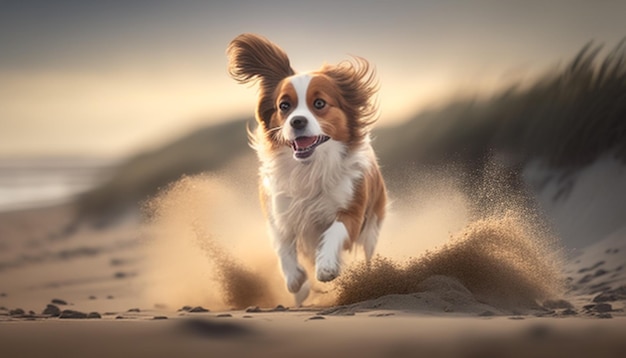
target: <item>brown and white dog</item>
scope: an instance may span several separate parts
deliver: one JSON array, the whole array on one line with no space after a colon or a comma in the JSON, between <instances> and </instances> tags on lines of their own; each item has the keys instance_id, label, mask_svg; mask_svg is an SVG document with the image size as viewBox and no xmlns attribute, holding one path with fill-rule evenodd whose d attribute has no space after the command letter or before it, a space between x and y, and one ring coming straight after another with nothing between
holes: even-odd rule
<instances>
[{"instance_id":1,"label":"brown and white dog","mask_svg":"<svg viewBox=\"0 0 626 358\"><path fill-rule=\"evenodd\" d=\"M374 74L366 60L358 58L335 65L325 65L316 71L298 74L291 68L288 57L282 49L265 38L252 34L242 34L231 42L228 49L230 75L240 83L258 81L260 89L256 115L259 126L251 136L251 141L260 161L260 191L262 203L288 289L302 299L308 295L307 274L298 261L298 252L314 261L317 279L323 282L331 281L341 273L341 253L357 244L364 248L366 260L370 260L374 252L386 207L386 190L369 137L369 130L377 111L372 99L377 89Z\"/></svg>"}]
</instances>

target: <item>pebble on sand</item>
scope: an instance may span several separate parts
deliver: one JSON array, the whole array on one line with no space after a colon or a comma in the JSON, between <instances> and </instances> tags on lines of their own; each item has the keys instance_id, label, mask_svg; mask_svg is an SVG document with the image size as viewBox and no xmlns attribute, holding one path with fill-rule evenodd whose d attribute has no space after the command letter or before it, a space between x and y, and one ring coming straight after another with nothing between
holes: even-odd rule
<instances>
[{"instance_id":1,"label":"pebble on sand","mask_svg":"<svg viewBox=\"0 0 626 358\"><path fill-rule=\"evenodd\" d=\"M59 316L60 319L85 319L89 316L86 313L72 310L63 310Z\"/></svg>"},{"instance_id":2,"label":"pebble on sand","mask_svg":"<svg viewBox=\"0 0 626 358\"><path fill-rule=\"evenodd\" d=\"M25 312L24 310L20 308L16 308L9 311L9 315L12 316L20 316L25 314Z\"/></svg>"},{"instance_id":3,"label":"pebble on sand","mask_svg":"<svg viewBox=\"0 0 626 358\"><path fill-rule=\"evenodd\" d=\"M88 313L88 314L83 312L71 310L64 310L60 313L59 318L62 319L100 319L101 315L97 312L92 312Z\"/></svg>"},{"instance_id":4,"label":"pebble on sand","mask_svg":"<svg viewBox=\"0 0 626 358\"><path fill-rule=\"evenodd\" d=\"M209 310L201 306L196 306L189 310L188 312L194 313L198 313L209 312Z\"/></svg>"},{"instance_id":5,"label":"pebble on sand","mask_svg":"<svg viewBox=\"0 0 626 358\"><path fill-rule=\"evenodd\" d=\"M327 319L323 316L317 315L315 316L310 317L305 321L318 320L323 320Z\"/></svg>"},{"instance_id":6,"label":"pebble on sand","mask_svg":"<svg viewBox=\"0 0 626 358\"><path fill-rule=\"evenodd\" d=\"M90 312L87 316L86 318L89 319L100 319L102 318L100 314L97 312Z\"/></svg>"},{"instance_id":7,"label":"pebble on sand","mask_svg":"<svg viewBox=\"0 0 626 358\"><path fill-rule=\"evenodd\" d=\"M42 311L42 314L47 315L54 317L56 317L60 316L61 312L61 311L57 306L52 304L48 304L46 308Z\"/></svg>"},{"instance_id":8,"label":"pebble on sand","mask_svg":"<svg viewBox=\"0 0 626 358\"><path fill-rule=\"evenodd\" d=\"M67 305L67 302L64 300L56 298L55 298L51 300L51 303L57 305Z\"/></svg>"}]
</instances>

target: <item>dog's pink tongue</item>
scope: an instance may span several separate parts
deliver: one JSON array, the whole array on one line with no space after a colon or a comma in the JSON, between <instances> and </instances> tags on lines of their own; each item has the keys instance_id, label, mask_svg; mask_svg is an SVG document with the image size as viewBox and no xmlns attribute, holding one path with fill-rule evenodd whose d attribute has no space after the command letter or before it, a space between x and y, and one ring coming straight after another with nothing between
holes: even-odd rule
<instances>
[{"instance_id":1,"label":"dog's pink tongue","mask_svg":"<svg viewBox=\"0 0 626 358\"><path fill-rule=\"evenodd\" d=\"M296 149L303 149L309 147L315 143L316 139L316 137L299 137L294 140L294 141Z\"/></svg>"}]
</instances>

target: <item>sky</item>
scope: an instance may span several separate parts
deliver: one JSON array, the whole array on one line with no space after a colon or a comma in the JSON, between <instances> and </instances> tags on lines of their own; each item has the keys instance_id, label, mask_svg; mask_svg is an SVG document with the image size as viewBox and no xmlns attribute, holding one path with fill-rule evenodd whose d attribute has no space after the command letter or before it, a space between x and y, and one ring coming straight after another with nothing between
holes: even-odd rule
<instances>
[{"instance_id":1,"label":"sky","mask_svg":"<svg viewBox=\"0 0 626 358\"><path fill-rule=\"evenodd\" d=\"M486 95L510 83L529 80L569 60L588 42L604 43L609 50L626 36L626 1L529 0L523 1L346 1L342 0L294 1L165 1L161 0L99 1L0 0L0 158L36 156L96 156L106 158L119 158L157 146L200 127L226 120L253 117L257 88L237 84L228 76L225 50L230 40L244 31L262 34L286 50L296 71L314 70L324 63L336 63L353 55L364 57L376 67L381 88L378 97L381 113L378 126L391 125L407 119L421 110L460 95Z\"/></svg>"}]
</instances>

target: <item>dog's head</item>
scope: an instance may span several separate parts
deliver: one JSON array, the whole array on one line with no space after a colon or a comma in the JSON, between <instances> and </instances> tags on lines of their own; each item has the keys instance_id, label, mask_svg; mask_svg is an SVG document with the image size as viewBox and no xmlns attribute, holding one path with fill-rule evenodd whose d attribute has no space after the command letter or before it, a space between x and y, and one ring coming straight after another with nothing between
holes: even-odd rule
<instances>
[{"instance_id":1,"label":"dog's head","mask_svg":"<svg viewBox=\"0 0 626 358\"><path fill-rule=\"evenodd\" d=\"M330 140L342 143L348 150L360 144L366 137L377 110L372 98L377 89L374 73L367 61L361 58L356 58L352 61L344 61L337 65L324 65L319 70L307 73L298 74L291 68L289 59L282 49L265 38L252 34L242 34L231 42L227 51L229 58L229 73L236 80L242 83L258 80L260 87L259 99L256 111L256 118L265 134L265 139L277 148L287 146L292 148L294 159L304 161L312 157L317 147Z\"/></svg>"}]
</instances>

